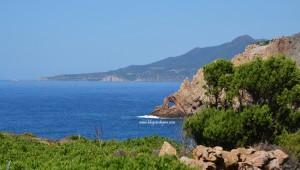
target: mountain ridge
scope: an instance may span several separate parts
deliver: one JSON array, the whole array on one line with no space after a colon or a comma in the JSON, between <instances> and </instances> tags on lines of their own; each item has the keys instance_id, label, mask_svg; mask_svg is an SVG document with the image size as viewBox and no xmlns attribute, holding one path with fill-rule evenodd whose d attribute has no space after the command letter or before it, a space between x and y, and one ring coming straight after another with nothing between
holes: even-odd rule
<instances>
[{"instance_id":1,"label":"mountain ridge","mask_svg":"<svg viewBox=\"0 0 300 170\"><path fill-rule=\"evenodd\" d=\"M62 80L66 81L71 80L77 80L100 81L181 81L187 78L191 78L197 72L198 68L218 58L230 59L237 54L242 52L246 46L258 42L249 35L243 35L235 38L229 42L223 43L219 45L208 47L196 47L183 54L174 57L170 57L144 65L132 65L114 70L105 72L84 73L80 74L66 74L49 77L44 77L40 79L44 80Z\"/></svg>"}]
</instances>

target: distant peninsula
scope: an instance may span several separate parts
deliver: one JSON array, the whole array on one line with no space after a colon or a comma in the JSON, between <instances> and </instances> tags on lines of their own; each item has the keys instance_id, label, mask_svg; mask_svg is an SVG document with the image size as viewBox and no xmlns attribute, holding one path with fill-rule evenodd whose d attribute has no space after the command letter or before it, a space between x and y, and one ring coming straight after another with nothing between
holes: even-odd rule
<instances>
[{"instance_id":1,"label":"distant peninsula","mask_svg":"<svg viewBox=\"0 0 300 170\"><path fill-rule=\"evenodd\" d=\"M245 47L258 41L248 35L242 35L232 40L232 41L215 46L201 48L197 47L193 49L182 55L174 57L169 57L165 59L152 63L145 65L134 65L119 69L106 72L87 73L81 74L67 74L48 77L43 77L39 79L43 80L48 80L71 81L99 81L112 82L133 81L156 82L181 81L187 78L191 79L198 69L204 65L213 61L218 58L229 59L238 54L244 51Z\"/></svg>"}]
</instances>

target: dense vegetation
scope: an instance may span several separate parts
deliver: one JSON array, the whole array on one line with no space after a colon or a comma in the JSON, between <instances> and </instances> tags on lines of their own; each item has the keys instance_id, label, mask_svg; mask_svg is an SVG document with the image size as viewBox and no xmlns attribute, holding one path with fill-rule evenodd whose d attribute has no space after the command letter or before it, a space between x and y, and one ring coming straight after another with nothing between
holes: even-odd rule
<instances>
[{"instance_id":1,"label":"dense vegetation","mask_svg":"<svg viewBox=\"0 0 300 170\"><path fill-rule=\"evenodd\" d=\"M277 137L275 142L276 144L281 146L287 149L291 154L295 156L295 157L300 163L300 130L299 130L295 133L287 134L289 133L285 132L281 135Z\"/></svg>"},{"instance_id":2,"label":"dense vegetation","mask_svg":"<svg viewBox=\"0 0 300 170\"><path fill-rule=\"evenodd\" d=\"M98 142L100 141L90 141L83 138L79 139L75 137L70 138L62 144L55 142L41 140L30 135L22 135L18 136L0 133L0 169L5 169L9 165L10 169L126 169L130 170L135 169L187 169L189 168L179 162L176 157L170 157L166 156L162 157L157 157L157 150L159 150L166 138L156 137L149 137L136 139L132 139L120 142L112 141ZM173 143L174 146L179 146L174 143Z\"/></svg>"},{"instance_id":3,"label":"dense vegetation","mask_svg":"<svg viewBox=\"0 0 300 170\"><path fill-rule=\"evenodd\" d=\"M276 56L266 60L257 59L251 62L235 67L229 61L223 60L218 60L204 67L204 78L206 81L207 96L210 100L207 108L190 117L185 121L184 128L188 133L193 136L198 144L203 144L211 146L220 145L226 148L232 148L238 146L247 146L262 142L274 143L276 138L278 142L284 145L282 137L280 141L278 136L284 132L291 133L295 133L300 127L300 113L299 109L300 103L300 71L294 62L284 56ZM291 135L292 140L290 141L295 143L299 142L299 131L295 136Z\"/></svg>"}]
</instances>

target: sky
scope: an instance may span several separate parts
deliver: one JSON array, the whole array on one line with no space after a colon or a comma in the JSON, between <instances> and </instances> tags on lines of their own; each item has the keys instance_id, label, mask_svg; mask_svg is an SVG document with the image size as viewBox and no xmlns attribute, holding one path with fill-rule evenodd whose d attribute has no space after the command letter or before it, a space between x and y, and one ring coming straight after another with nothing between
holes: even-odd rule
<instances>
[{"instance_id":1,"label":"sky","mask_svg":"<svg viewBox=\"0 0 300 170\"><path fill-rule=\"evenodd\" d=\"M204 0L191 0L187 1L171 0L154 0L150 1L132 0L121 1L111 0L45 0L41 1L37 0L0 0L0 79L32 80L44 76L49 76L70 73L83 73L107 71L130 65L137 65L150 63L167 57L180 55L196 47L204 47L216 45L230 41L237 36L247 34L255 38L270 38L286 35L290 35L300 32L300 0L294 0Z\"/></svg>"}]
</instances>

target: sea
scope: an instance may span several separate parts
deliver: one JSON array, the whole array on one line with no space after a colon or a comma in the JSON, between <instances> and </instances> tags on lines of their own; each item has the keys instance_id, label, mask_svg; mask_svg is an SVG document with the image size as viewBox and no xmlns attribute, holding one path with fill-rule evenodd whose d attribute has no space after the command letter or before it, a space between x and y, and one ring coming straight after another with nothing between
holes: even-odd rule
<instances>
[{"instance_id":1,"label":"sea","mask_svg":"<svg viewBox=\"0 0 300 170\"><path fill-rule=\"evenodd\" d=\"M181 140L183 119L161 119L157 117L148 115L154 108L162 103L163 98L178 90L180 83L176 82L164 83L144 82L112 83L81 81L0 81L0 131L19 134L26 133L31 133L40 137L56 140L73 135L79 135L91 139L100 138L104 140L121 140L156 135L170 138L174 140Z\"/></svg>"}]
</instances>

